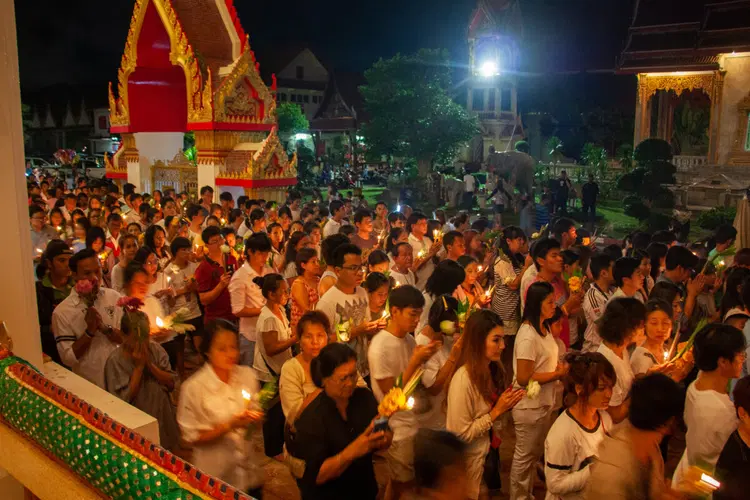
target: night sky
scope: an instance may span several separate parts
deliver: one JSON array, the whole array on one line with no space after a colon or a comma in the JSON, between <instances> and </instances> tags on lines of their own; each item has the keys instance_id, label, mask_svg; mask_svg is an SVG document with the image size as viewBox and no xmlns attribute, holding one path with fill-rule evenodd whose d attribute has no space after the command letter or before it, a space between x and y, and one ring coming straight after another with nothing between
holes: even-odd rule
<instances>
[{"instance_id":1,"label":"night sky","mask_svg":"<svg viewBox=\"0 0 750 500\"><path fill-rule=\"evenodd\" d=\"M467 23L477 0L388 0L368 1L334 0L303 1L297 0L276 1L234 0L241 20L262 65L273 63L275 50L308 45L327 63L340 70L363 71L379 58L392 56L398 52L409 53L423 47L448 49L456 66L465 65L468 59L466 39ZM131 0L15 0L22 88L33 89L60 83L87 84L115 80L133 6ZM634 0L520 0L524 23L524 38L520 43L523 69L535 73L612 69L623 45L632 14Z\"/></svg>"}]
</instances>

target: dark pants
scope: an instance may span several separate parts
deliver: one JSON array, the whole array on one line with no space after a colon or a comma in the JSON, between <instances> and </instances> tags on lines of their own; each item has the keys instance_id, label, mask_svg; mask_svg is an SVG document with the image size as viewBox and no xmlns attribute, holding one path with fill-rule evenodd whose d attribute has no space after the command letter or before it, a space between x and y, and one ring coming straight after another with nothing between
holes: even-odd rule
<instances>
[{"instance_id":1,"label":"dark pants","mask_svg":"<svg viewBox=\"0 0 750 500\"><path fill-rule=\"evenodd\" d=\"M467 210L471 210L473 206L474 200L474 193L472 192L464 192L462 201L462 205L463 209Z\"/></svg>"},{"instance_id":2,"label":"dark pants","mask_svg":"<svg viewBox=\"0 0 750 500\"><path fill-rule=\"evenodd\" d=\"M266 413L266 417L263 423L264 450L267 457L275 457L283 453L285 417L283 413L281 404L279 399Z\"/></svg>"},{"instance_id":3,"label":"dark pants","mask_svg":"<svg viewBox=\"0 0 750 500\"><path fill-rule=\"evenodd\" d=\"M565 197L560 197L556 198L555 208L555 212L558 213L567 213L567 204L568 198L567 196Z\"/></svg>"},{"instance_id":4,"label":"dark pants","mask_svg":"<svg viewBox=\"0 0 750 500\"><path fill-rule=\"evenodd\" d=\"M584 218L589 220L591 222L595 222L596 214L596 203L583 203L582 205ZM590 211L590 216L586 217L589 213Z\"/></svg>"}]
</instances>

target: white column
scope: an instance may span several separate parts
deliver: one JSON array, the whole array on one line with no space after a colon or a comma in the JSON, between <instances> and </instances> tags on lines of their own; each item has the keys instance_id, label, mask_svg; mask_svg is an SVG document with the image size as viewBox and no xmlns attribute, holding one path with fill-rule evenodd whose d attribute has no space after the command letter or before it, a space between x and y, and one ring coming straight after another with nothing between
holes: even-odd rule
<instances>
[{"instance_id":1,"label":"white column","mask_svg":"<svg viewBox=\"0 0 750 500\"><path fill-rule=\"evenodd\" d=\"M6 292L0 300L0 320L5 322L14 342L14 352L37 367L43 366L32 262L28 259L32 252L24 169L24 149L21 116L21 105L14 5L13 0L5 0L0 3L0 53L5 55L0 61L0 156L0 170L3 180L0 184L0 212L4 217L4 237L0 249L0 260L3 264L2 286Z\"/></svg>"}]
</instances>

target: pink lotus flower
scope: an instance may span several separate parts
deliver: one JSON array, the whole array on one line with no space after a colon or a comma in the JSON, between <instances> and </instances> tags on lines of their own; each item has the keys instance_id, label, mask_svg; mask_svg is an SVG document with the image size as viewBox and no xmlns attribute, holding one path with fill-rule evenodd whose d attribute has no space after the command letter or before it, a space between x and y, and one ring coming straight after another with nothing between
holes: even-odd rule
<instances>
[{"instance_id":1,"label":"pink lotus flower","mask_svg":"<svg viewBox=\"0 0 750 500\"><path fill-rule=\"evenodd\" d=\"M95 288L95 284L89 280L86 279L82 280L78 280L75 286L75 289L78 295L83 296L91 294Z\"/></svg>"},{"instance_id":2,"label":"pink lotus flower","mask_svg":"<svg viewBox=\"0 0 750 500\"><path fill-rule=\"evenodd\" d=\"M120 298L117 302L117 306L122 307L127 311L130 312L138 311L144 304L139 298L125 296Z\"/></svg>"}]
</instances>

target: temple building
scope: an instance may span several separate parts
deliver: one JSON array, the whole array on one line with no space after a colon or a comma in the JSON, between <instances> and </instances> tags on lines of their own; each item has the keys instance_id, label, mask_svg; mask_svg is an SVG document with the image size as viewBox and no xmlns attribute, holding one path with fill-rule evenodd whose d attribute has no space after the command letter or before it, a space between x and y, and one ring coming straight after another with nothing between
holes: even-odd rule
<instances>
[{"instance_id":1,"label":"temple building","mask_svg":"<svg viewBox=\"0 0 750 500\"><path fill-rule=\"evenodd\" d=\"M488 156L489 146L494 146L495 150L500 151L512 150L515 142L523 138L523 129L517 105L517 98L519 47L522 31L520 4L519 0L478 0L477 6L471 15L468 31L469 57L469 75L465 87L467 93L466 104L468 110L477 114L482 134L472 142L465 161L481 161Z\"/></svg>"},{"instance_id":2,"label":"temple building","mask_svg":"<svg viewBox=\"0 0 750 500\"><path fill-rule=\"evenodd\" d=\"M620 74L634 74L638 79L634 137L634 145L649 137L659 138L672 143L679 178L680 174L727 174L736 179L750 179L750 169L735 167L750 167L750 36L750 1L661 0L657 1L637 0L625 48L619 58L617 70Z\"/></svg>"}]
</instances>

